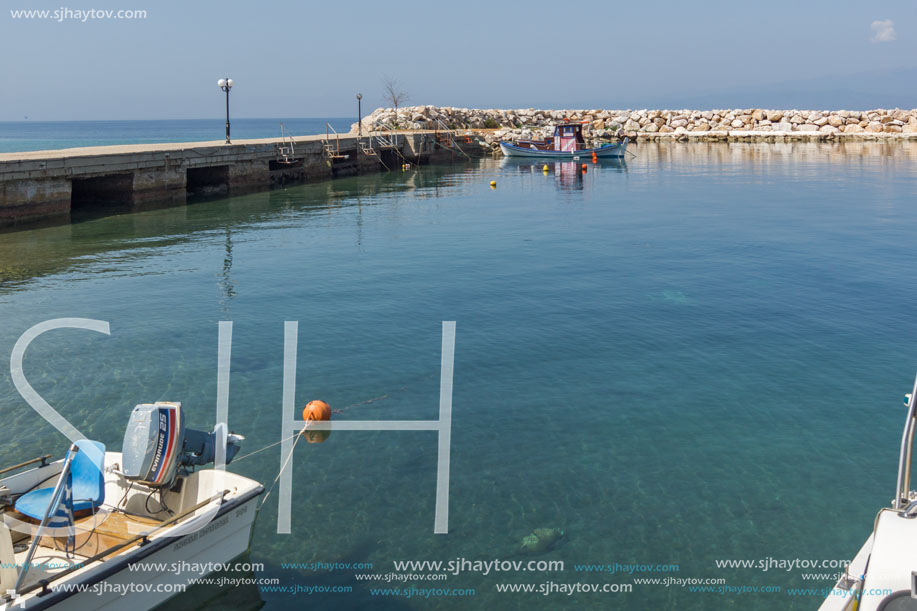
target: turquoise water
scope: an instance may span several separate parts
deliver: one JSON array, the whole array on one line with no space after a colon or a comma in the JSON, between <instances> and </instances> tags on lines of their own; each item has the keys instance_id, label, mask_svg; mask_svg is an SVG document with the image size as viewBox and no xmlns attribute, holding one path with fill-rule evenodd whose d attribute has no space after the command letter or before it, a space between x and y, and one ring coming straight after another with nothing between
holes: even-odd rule
<instances>
[{"instance_id":1,"label":"turquoise water","mask_svg":"<svg viewBox=\"0 0 917 611\"><path fill-rule=\"evenodd\" d=\"M25 373L37 391L87 435L118 449L130 409L137 402L181 400L194 428L212 427L216 392L217 322L234 320L229 425L247 437L242 454L280 440L284 320L300 321L297 405L318 397L343 410L336 419L435 419L438 415L441 320L457 321L449 535L433 535L437 440L433 432L334 432L324 445L297 444L293 462L293 533L276 535L276 489L259 515L250 558L285 585L351 586L352 593L298 595L232 589L207 608L264 608L517 609L815 609L820 597L787 595L786 588L828 587L834 580L805 580L801 571L716 568L722 559L842 559L851 557L869 534L876 510L892 498L903 407L917 364L913 345L917 216L912 205L917 148L871 143L854 145L645 145L625 164L591 165L584 176L571 166L536 167L492 161L351 178L166 209L0 235L0 356L30 326L59 316L109 320L112 336L63 329L35 340L26 356ZM463 573L444 582L412 582L418 588L474 588L474 597L379 597L369 589L404 586L355 580L352 570L284 570L282 562L372 562L374 574L394 573L393 560L563 560L564 572ZM0 374L0 401L6 433L0 460L15 463L67 442L23 403L5 371ZM632 583L634 577L723 578L730 587L781 586L782 593L700 594L678 586L636 584L630 594L498 594L496 584ZM281 463L279 446L234 463L229 468L271 486ZM624 575L576 572L574 564L678 564L678 573ZM542 556L518 556L519 542L535 528L563 528L566 536ZM191 593L175 603L199 606Z\"/></svg>"},{"instance_id":2,"label":"turquoise water","mask_svg":"<svg viewBox=\"0 0 917 611\"><path fill-rule=\"evenodd\" d=\"M187 142L221 140L225 139L225 118L216 117L211 119L177 120L71 121L32 121L0 122L0 153L125 144ZM357 118L307 118L261 119L240 118L231 120L231 135L233 139L274 138L281 136L280 123L284 125L287 134L298 136L325 133L327 123L340 133L347 133Z\"/></svg>"}]
</instances>

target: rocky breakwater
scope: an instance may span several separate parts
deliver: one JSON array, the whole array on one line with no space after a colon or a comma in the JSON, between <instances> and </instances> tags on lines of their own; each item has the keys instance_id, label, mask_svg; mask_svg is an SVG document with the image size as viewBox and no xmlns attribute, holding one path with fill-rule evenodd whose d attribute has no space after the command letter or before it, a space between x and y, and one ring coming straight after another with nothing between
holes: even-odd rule
<instances>
[{"instance_id":1,"label":"rocky breakwater","mask_svg":"<svg viewBox=\"0 0 917 611\"><path fill-rule=\"evenodd\" d=\"M500 140L536 139L551 135L556 124L565 121L583 123L588 138L600 141L627 138L638 141L657 140L870 140L904 138L917 139L917 110L883 109L860 111L737 109L713 110L595 110L477 109L425 106L411 106L397 109L379 108L363 119L363 129L368 132L383 129L443 129L474 130L489 144L495 145Z\"/></svg>"}]
</instances>

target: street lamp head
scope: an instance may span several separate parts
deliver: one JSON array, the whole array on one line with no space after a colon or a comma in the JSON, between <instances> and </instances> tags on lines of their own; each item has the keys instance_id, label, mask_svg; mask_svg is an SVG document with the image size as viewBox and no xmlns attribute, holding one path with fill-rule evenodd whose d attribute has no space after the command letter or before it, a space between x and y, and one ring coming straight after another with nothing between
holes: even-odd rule
<instances>
[{"instance_id":1,"label":"street lamp head","mask_svg":"<svg viewBox=\"0 0 917 611\"><path fill-rule=\"evenodd\" d=\"M218 86L221 88L225 87L227 84L227 83L226 79L222 79L222 78L218 80Z\"/></svg>"},{"instance_id":2,"label":"street lamp head","mask_svg":"<svg viewBox=\"0 0 917 611\"><path fill-rule=\"evenodd\" d=\"M226 85L230 88L234 86L234 82L233 79L229 78L226 82Z\"/></svg>"},{"instance_id":3,"label":"street lamp head","mask_svg":"<svg viewBox=\"0 0 917 611\"><path fill-rule=\"evenodd\" d=\"M362 95L361 93L357 93L356 95L356 99L361 100L363 96Z\"/></svg>"}]
</instances>

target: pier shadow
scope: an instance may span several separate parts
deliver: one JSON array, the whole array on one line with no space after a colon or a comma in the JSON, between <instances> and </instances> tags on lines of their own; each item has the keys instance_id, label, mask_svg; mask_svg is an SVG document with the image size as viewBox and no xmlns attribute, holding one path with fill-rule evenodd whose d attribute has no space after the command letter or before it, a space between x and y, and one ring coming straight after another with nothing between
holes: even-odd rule
<instances>
[{"instance_id":1,"label":"pier shadow","mask_svg":"<svg viewBox=\"0 0 917 611\"><path fill-rule=\"evenodd\" d=\"M399 171L355 176L246 193L205 191L179 201L154 201L125 204L113 201L97 206L82 206L72 213L42 220L0 227L0 292L14 291L36 279L82 267L108 252L118 252L127 257L153 256L158 250L206 239L214 232L240 234L247 231L258 231L262 225L279 222L295 224L305 222L311 216L328 213L329 209L354 207L358 208L391 202L385 196L413 193L420 197L438 197L444 188L462 181L472 169L470 164L436 166L424 166L423 170ZM354 220L358 242L360 215L356 215Z\"/></svg>"}]
</instances>

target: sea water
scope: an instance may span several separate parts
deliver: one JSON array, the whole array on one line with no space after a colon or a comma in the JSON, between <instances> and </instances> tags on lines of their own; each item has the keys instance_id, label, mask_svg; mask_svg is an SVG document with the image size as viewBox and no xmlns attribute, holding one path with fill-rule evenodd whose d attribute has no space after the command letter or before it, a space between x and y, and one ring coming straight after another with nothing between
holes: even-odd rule
<instances>
[{"instance_id":1,"label":"sea water","mask_svg":"<svg viewBox=\"0 0 917 611\"><path fill-rule=\"evenodd\" d=\"M788 591L833 586L830 569L723 568L725 560L849 559L869 535L875 512L893 496L904 395L917 372L914 191L917 149L905 144L794 144L643 144L624 162L543 165L486 160L341 179L154 211L80 219L77 223L0 233L0 355L9 355L20 334L49 318L80 317L109 321L111 336L79 330L55 330L32 342L23 369L32 386L84 434L118 451L132 406L141 402L181 401L192 428L209 429L215 419L218 321L233 321L229 429L246 437L239 459L228 468L271 487L285 458L279 446L244 457L281 439L284 321L299 321L296 410L314 398L329 402L338 420L437 420L443 321L456 321L448 535L433 534L438 438L434 431L336 431L322 444L297 443L292 459L292 534L277 535L277 488L259 513L248 561L265 565L250 575L300 589L297 594L255 586L194 590L168 603L174 608L286 608L497 609L618 608L647 609L813 609L822 598ZM8 465L48 452L63 454L68 442L24 402L5 370L0 376L4 437L0 457ZM539 555L526 555L521 544L536 529L562 529L563 536ZM457 561L461 571L396 570L395 561ZM497 561L537 561L532 570L488 570L481 563ZM566 593L576 584L632 591ZM498 592L505 585L531 585L533 594ZM564 569L538 570L538 561L561 561ZM719 580L709 592L692 591L703 580ZM419 575L410 581L383 581L389 574ZM474 595L437 595L436 590L474 590Z\"/></svg>"}]
</instances>

